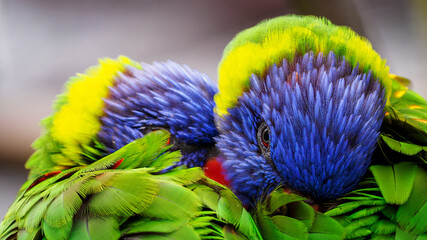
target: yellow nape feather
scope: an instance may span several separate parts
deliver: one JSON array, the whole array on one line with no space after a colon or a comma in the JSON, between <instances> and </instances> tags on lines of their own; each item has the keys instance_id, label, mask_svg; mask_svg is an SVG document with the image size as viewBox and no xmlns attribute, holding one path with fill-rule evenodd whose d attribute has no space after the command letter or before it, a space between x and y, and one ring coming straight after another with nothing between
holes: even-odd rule
<instances>
[{"instance_id":1,"label":"yellow nape feather","mask_svg":"<svg viewBox=\"0 0 427 240\"><path fill-rule=\"evenodd\" d=\"M139 64L134 62L127 57L121 56L116 59L99 59L99 65L89 68L85 74L78 74L70 79L65 91L66 103L62 105L54 115L51 133L53 139L59 142L63 146L62 155L58 160L62 165L73 164L73 162L78 162L81 158L82 146L90 143L99 131L101 126L99 118L103 113L104 102L103 98L107 98L109 90L108 87L114 85L115 76L119 73L124 71L126 65L131 65L135 67L140 68Z\"/></svg>"}]
</instances>

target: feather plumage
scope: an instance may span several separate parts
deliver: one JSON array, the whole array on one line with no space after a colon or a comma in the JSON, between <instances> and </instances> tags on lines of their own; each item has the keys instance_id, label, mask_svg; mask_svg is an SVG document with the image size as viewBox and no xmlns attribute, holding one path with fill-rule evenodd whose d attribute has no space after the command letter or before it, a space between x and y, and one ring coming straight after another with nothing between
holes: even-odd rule
<instances>
[{"instance_id":1,"label":"feather plumage","mask_svg":"<svg viewBox=\"0 0 427 240\"><path fill-rule=\"evenodd\" d=\"M51 172L77 166L85 166L119 149L123 146L137 139L154 130L161 129L166 129L172 133L171 137L174 141L174 149L180 149L184 154L179 164L191 166L202 166L214 149L214 142L213 138L217 133L213 120L213 97L216 92L216 87L205 74L200 73L184 65L180 65L171 61L151 64L140 64L122 56L117 59L101 59L99 65L90 68L84 73L71 78L64 93L58 96L54 109L54 113L43 121L45 133L32 145L36 150L25 166L30 169L30 178Z\"/></svg>"},{"instance_id":2,"label":"feather plumage","mask_svg":"<svg viewBox=\"0 0 427 240\"><path fill-rule=\"evenodd\" d=\"M426 185L423 181L427 167L427 109L427 102L408 88L411 81L389 73L384 60L373 50L371 44L348 28L334 25L325 19L308 16L284 16L263 22L238 34L227 46L219 66L219 92L215 97L216 104L217 124L220 133L216 143L225 157L223 165L233 188L243 201L251 204L273 198L276 186L282 185L286 192L292 192L310 198L304 200L323 214L336 220L337 224L330 224L334 230L343 229L344 234L335 236L339 239L364 239L370 237L378 239L406 239L426 236L425 211ZM255 217L261 233L272 238L284 233L289 237L306 238L310 232L299 223L283 216L269 217L264 213ZM312 214L302 212L306 223L310 222ZM276 200L279 204L289 197L286 193L279 193L285 197ZM269 209L255 204L256 210ZM325 238L333 238L326 233ZM286 228L292 225L293 229Z\"/></svg>"},{"instance_id":3,"label":"feather plumage","mask_svg":"<svg viewBox=\"0 0 427 240\"><path fill-rule=\"evenodd\" d=\"M166 173L160 173L158 166L168 166L181 157L179 153L166 151L171 147L166 143L170 135L164 131L156 131L130 143L114 153L84 168L70 169L46 180L49 184L42 182L30 188L24 189L10 209L0 227L0 239L8 239L17 235L19 240L25 236L32 236L36 239L46 238L51 239L110 239L157 236L195 239L204 238L223 238L230 230L247 239L260 239L258 231L251 217L234 194L227 188L205 177L200 168L182 169L173 169ZM117 168L111 168L121 157L124 162ZM150 150L156 154L142 154ZM138 157L133 157L135 152L139 152Z\"/></svg>"}]
</instances>

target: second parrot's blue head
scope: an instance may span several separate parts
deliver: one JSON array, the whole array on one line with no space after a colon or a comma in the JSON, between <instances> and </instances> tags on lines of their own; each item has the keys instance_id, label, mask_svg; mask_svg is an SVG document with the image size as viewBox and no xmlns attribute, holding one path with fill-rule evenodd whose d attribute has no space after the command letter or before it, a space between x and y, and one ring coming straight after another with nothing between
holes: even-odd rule
<instances>
[{"instance_id":1,"label":"second parrot's blue head","mask_svg":"<svg viewBox=\"0 0 427 240\"><path fill-rule=\"evenodd\" d=\"M334 199L351 190L366 171L379 134L379 129L382 122L384 102L384 91L378 81L372 77L371 73L360 73L357 67L352 69L344 58L338 58L332 52L326 57L320 54L307 53L290 65L285 59L280 66L272 65L265 76L252 75L250 79L250 90L242 95L238 103L219 123L221 135L218 141L218 147L227 159L224 165L238 192L247 196L259 196L265 190L282 184L299 193L317 200Z\"/></svg>"},{"instance_id":2,"label":"second parrot's blue head","mask_svg":"<svg viewBox=\"0 0 427 240\"><path fill-rule=\"evenodd\" d=\"M223 165L233 188L248 203L258 199L278 185L283 185L290 190L316 202L334 199L343 195L355 187L366 172L377 142L387 96L382 78L384 72L362 58L368 58L374 53L366 52L367 56L353 56L351 47L345 42L334 44L334 30L339 37L346 33L358 40L360 52L366 50L365 41L346 28L343 34L336 31L343 30L322 19L312 18L306 19L293 16L265 22L259 25L261 29L251 29L238 35L226 50L219 69L219 93L215 98L217 105L217 125L220 133L216 145L225 158ZM323 33L329 31L322 43L316 31ZM241 71L239 75L235 73L230 73L230 69ZM349 36L347 42L353 41Z\"/></svg>"}]
</instances>

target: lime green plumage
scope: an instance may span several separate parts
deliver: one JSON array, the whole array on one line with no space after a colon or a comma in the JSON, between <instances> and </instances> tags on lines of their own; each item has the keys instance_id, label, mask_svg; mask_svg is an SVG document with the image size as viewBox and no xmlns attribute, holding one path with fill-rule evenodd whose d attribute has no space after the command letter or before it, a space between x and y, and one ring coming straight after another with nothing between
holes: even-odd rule
<instances>
[{"instance_id":1,"label":"lime green plumage","mask_svg":"<svg viewBox=\"0 0 427 240\"><path fill-rule=\"evenodd\" d=\"M181 157L179 152L164 152L169 148L166 144L169 134L163 131L156 131L127 145L118 151L99 160L85 167L76 167L68 169L35 185L31 182L26 183L21 193L10 209L0 227L0 239L40 239L44 238L51 239L115 239L128 236L155 239L169 238L186 239L222 239L232 228L232 235L240 236L246 239L259 239L259 234L250 215L230 190L204 176L201 168L178 169L162 174L158 172L170 166ZM122 159L122 163L117 166L117 162Z\"/></svg>"}]
</instances>

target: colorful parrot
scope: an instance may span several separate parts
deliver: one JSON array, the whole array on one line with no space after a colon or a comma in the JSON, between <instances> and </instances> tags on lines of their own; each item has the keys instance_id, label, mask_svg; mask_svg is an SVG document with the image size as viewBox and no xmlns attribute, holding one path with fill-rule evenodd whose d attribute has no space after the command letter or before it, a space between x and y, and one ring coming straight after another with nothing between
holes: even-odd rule
<instances>
[{"instance_id":1,"label":"colorful parrot","mask_svg":"<svg viewBox=\"0 0 427 240\"><path fill-rule=\"evenodd\" d=\"M26 166L30 171L30 178L51 172L66 169L77 166L85 166L119 149L128 143L154 130L163 129L170 131L171 135L172 150L180 149L183 155L179 164L184 164L190 167L195 166L202 166L207 158L215 152L214 138L217 134L213 119L213 97L217 90L215 86L207 76L189 68L170 61L151 65L137 63L121 55L117 60L107 59L100 60L100 65L88 69L86 74L80 74L70 79L64 94L59 96L54 107L54 114L43 121L45 132L33 145L36 151L27 162Z\"/></svg>"},{"instance_id":2,"label":"colorful parrot","mask_svg":"<svg viewBox=\"0 0 427 240\"><path fill-rule=\"evenodd\" d=\"M311 16L284 16L265 21L238 34L225 48L218 70L219 91L215 98L216 121L218 130L217 147L224 157L223 166L232 188L244 203L255 208L254 218L264 239L364 239L370 237L377 239L423 239L427 237L427 103L418 95L407 89L408 80L390 74L385 62L373 49L370 42L347 27L334 25L328 20ZM318 226L324 227L320 232Z\"/></svg>"},{"instance_id":3,"label":"colorful parrot","mask_svg":"<svg viewBox=\"0 0 427 240\"><path fill-rule=\"evenodd\" d=\"M125 57L120 57L116 60L106 59L100 61L100 65L89 69L85 75L78 75L68 83L66 92L58 98L53 115L44 121L45 134L34 143L36 151L26 164L30 171L29 179L21 189L16 200L9 210L0 226L0 239L143 239L147 238L214 239L243 237L247 239L261 239L253 220L240 201L229 189L206 177L201 167L215 151L214 138L217 134L213 119L213 97L217 90L207 76L173 62L157 63L150 65L136 63Z\"/></svg>"},{"instance_id":4,"label":"colorful parrot","mask_svg":"<svg viewBox=\"0 0 427 240\"><path fill-rule=\"evenodd\" d=\"M71 82L65 94L59 98L54 115L45 120L46 132L35 144L37 151L26 164L31 170L29 178L0 226L0 239L282 239L424 239L427 234L427 167L427 102L408 88L408 80L388 73L388 67L367 41L348 28L333 25L328 20L314 17L286 16L266 21L237 35L226 48L219 66L219 91L215 96L215 107L212 99L216 90L204 75L171 62L142 66L121 56L117 61L107 60ZM207 159L216 154L213 138L223 161L221 166L213 160L205 173L197 166L204 166ZM221 180L222 167L226 175L224 183L229 182L238 199L229 188L206 177L212 175ZM213 120L213 107L215 111L216 129Z\"/></svg>"}]
</instances>

